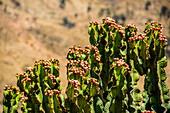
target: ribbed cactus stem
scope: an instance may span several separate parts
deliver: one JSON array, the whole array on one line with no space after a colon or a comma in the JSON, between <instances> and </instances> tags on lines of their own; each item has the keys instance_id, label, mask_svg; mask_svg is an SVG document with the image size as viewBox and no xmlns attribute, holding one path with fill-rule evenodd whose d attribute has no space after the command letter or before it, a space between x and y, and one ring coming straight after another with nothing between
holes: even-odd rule
<instances>
[{"instance_id":1,"label":"ribbed cactus stem","mask_svg":"<svg viewBox=\"0 0 170 113\"><path fill-rule=\"evenodd\" d=\"M139 76L137 71L136 70L136 69L133 58L132 58L134 54L133 55L133 50L135 47L136 46L132 44L132 45L129 43L131 39L135 39L133 38L137 35L138 29L134 24L129 24L125 27L124 31L125 33L125 37L123 41L123 45L121 49L121 51L122 57L129 66L130 70L131 68L130 72L127 77L127 89L128 87L127 96L127 107L128 111L132 113L136 111L139 111L139 102L141 101L141 97L139 96L141 96L140 91L137 86L137 81L139 80Z\"/></svg>"},{"instance_id":2,"label":"ribbed cactus stem","mask_svg":"<svg viewBox=\"0 0 170 113\"><path fill-rule=\"evenodd\" d=\"M61 89L59 75L59 64L58 60L54 59L49 59L51 60L45 60L35 61L34 65L34 69L30 67L26 69L26 73L22 74L17 74L17 80L18 78L17 84L21 91L22 92L24 92L24 96L23 98L27 97L27 99L22 101L23 106L22 107L23 112L53 112L58 110L61 111L63 110L64 112L63 106L62 108L63 103L61 99L62 97L61 93L60 95ZM57 109L53 106L58 105Z\"/></svg>"},{"instance_id":3,"label":"ribbed cactus stem","mask_svg":"<svg viewBox=\"0 0 170 113\"><path fill-rule=\"evenodd\" d=\"M7 86L7 84L4 88L4 97L3 102L4 108L3 109L3 113L18 113L19 103L20 98L21 100L21 95L18 88L13 86Z\"/></svg>"},{"instance_id":4,"label":"ribbed cactus stem","mask_svg":"<svg viewBox=\"0 0 170 113\"><path fill-rule=\"evenodd\" d=\"M149 37L147 41L147 42L149 46L149 50L150 60L147 62L152 65L149 65L148 68L148 73L146 74L145 85L145 96L147 91L148 102L147 100L146 105L150 105L152 107L150 108L146 107L146 109L153 109L155 112L160 113L165 111L169 112L170 110L170 106L168 102L169 98L167 95L169 89L168 88L164 81L166 80L166 76L165 72L163 68L167 65L165 53L165 47L167 44L167 40L165 39L166 37L162 35L162 28L161 24L154 22L150 22L152 23L145 23L147 24L146 28L144 32L146 33L146 37Z\"/></svg>"},{"instance_id":5,"label":"ribbed cactus stem","mask_svg":"<svg viewBox=\"0 0 170 113\"><path fill-rule=\"evenodd\" d=\"M110 18L105 18L107 19L103 19L103 21L102 25L100 25L96 22L94 22L90 23L89 29L90 41L91 45L97 47L99 52L101 56L100 55L101 61L101 73L100 78L101 76L103 91L104 89L106 94L107 92L107 87L109 82L111 78L111 74L110 69L112 65L113 59L114 58L120 58L120 49L122 40L124 36L124 34L123 27L120 26L116 24L114 20ZM105 102L107 99L105 98Z\"/></svg>"},{"instance_id":6,"label":"ribbed cactus stem","mask_svg":"<svg viewBox=\"0 0 170 113\"><path fill-rule=\"evenodd\" d=\"M68 62L66 68L67 66L67 77L69 82L67 87L66 92L68 98L66 99L67 103L66 102L67 109L68 111L73 112L90 112L89 109L93 109L93 104L92 97L93 97L99 94L99 89L100 91L99 85L99 81L96 76L97 75L93 74L93 79L90 75L91 71L92 61L94 61L95 60L90 58L92 54L88 45L85 49L83 49L79 47L73 47L69 48L69 52L67 55ZM98 60L99 60L97 56L92 57ZM98 51L96 49L96 56L98 53ZM70 106L71 103L74 106ZM93 46L92 48L94 49Z\"/></svg>"},{"instance_id":7,"label":"ribbed cactus stem","mask_svg":"<svg viewBox=\"0 0 170 113\"><path fill-rule=\"evenodd\" d=\"M115 60L114 65L113 85L111 89L111 96L113 100L112 101L111 105L110 106L110 110L108 111L112 111L114 113L119 113L117 112L121 113L125 112L125 109L124 108L126 103L125 99L127 92L127 81L126 79L130 69L128 65L124 62L124 60L116 58L113 60Z\"/></svg>"}]
</instances>

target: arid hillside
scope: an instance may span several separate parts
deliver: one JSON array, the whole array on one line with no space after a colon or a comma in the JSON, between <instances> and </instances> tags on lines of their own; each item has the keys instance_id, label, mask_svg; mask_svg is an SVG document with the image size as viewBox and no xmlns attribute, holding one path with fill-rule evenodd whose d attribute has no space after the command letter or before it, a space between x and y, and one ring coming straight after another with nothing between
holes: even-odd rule
<instances>
[{"instance_id":1,"label":"arid hillside","mask_svg":"<svg viewBox=\"0 0 170 113\"><path fill-rule=\"evenodd\" d=\"M163 34L170 39L170 0L0 0L0 103L2 103L3 92L3 88L5 84L10 85L16 85L15 73L23 73L27 67L32 67L35 60L42 59L57 58L60 62L60 76L62 83L63 89L65 89L67 85L66 74L66 70L65 66L67 61L65 58L69 47L73 45L80 45L83 47L89 44L88 27L90 21L96 21L101 22L102 18L109 17L113 18L120 24L124 26L128 24L135 24L139 28L139 32L143 32L145 25L144 23L147 21L155 21L160 22L163 26ZM166 72L168 76L167 83L170 88L170 59L168 59L168 65L166 68ZM169 49L167 47L167 56L170 56L170 46Z\"/></svg>"}]
</instances>

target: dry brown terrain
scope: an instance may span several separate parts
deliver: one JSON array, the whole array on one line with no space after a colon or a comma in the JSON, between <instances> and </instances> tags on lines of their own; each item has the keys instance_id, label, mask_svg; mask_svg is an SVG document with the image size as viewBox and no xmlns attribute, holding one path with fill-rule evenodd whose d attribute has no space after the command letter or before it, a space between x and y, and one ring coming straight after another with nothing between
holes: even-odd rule
<instances>
[{"instance_id":1,"label":"dry brown terrain","mask_svg":"<svg viewBox=\"0 0 170 113\"><path fill-rule=\"evenodd\" d=\"M90 21L96 21L101 22L101 19L107 17L107 16L111 17L118 18L118 23L125 25L134 23L140 29L139 33L143 31L145 26L144 23L151 20L157 21L163 24L164 29L163 30L164 35L170 38L170 0L62 0L66 3L61 4L61 0L0 0L0 103L2 103L3 92L3 88L5 84L10 85L16 85L15 73L23 73L26 67L33 66L34 61L38 59L44 59L55 58L59 59L60 63L60 76L62 83L63 89L65 89L67 85L66 74L66 70L65 66L67 62L65 58L69 47L73 45L80 45L83 47L89 44L88 27ZM170 59L168 59L168 66L166 67L166 71L168 79L166 81L170 88ZM161 9L164 5L167 9L167 13L161 17ZM147 1L151 2L146 11L146 5ZM125 20L121 19L124 15ZM3 110L0 106L0 112Z\"/></svg>"}]
</instances>

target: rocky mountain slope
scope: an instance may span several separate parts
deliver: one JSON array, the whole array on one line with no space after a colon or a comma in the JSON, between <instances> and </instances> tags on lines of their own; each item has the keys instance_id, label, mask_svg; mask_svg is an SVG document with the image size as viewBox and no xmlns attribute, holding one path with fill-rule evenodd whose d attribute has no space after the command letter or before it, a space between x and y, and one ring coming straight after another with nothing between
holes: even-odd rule
<instances>
[{"instance_id":1,"label":"rocky mountain slope","mask_svg":"<svg viewBox=\"0 0 170 113\"><path fill-rule=\"evenodd\" d=\"M170 0L104 0L106 1L100 0L0 0L0 97L3 97L3 88L5 84L12 85L16 85L15 73L23 73L26 67L33 66L34 61L38 59L58 58L60 62L60 76L62 83L63 89L65 89L67 85L66 76L66 71L65 67L66 63L65 55L66 55L69 47L73 45L81 45L82 47L89 44L89 37L87 32L88 30L89 21L96 21L101 22L101 19L107 17L107 16L112 17L120 24L124 26L132 23L136 25L141 30L138 32L142 32L145 26L144 23L147 21L157 21L163 24L164 29L163 34L170 38ZM169 62L166 69L169 77L170 77L170 65ZM167 82L170 87L170 79L168 79ZM0 98L0 102L2 103L2 98Z\"/></svg>"}]
</instances>

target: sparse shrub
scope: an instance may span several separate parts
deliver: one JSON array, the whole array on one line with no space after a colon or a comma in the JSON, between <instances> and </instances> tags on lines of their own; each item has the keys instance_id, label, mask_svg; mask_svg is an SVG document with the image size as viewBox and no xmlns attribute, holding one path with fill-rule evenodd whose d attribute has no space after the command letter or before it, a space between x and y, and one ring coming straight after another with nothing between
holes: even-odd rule
<instances>
[{"instance_id":1,"label":"sparse shrub","mask_svg":"<svg viewBox=\"0 0 170 113\"><path fill-rule=\"evenodd\" d=\"M20 6L20 2L19 2L16 0L11 0L15 5L19 7Z\"/></svg>"},{"instance_id":2,"label":"sparse shrub","mask_svg":"<svg viewBox=\"0 0 170 113\"><path fill-rule=\"evenodd\" d=\"M32 19L33 21L37 21L37 17L33 17Z\"/></svg>"},{"instance_id":3,"label":"sparse shrub","mask_svg":"<svg viewBox=\"0 0 170 113\"><path fill-rule=\"evenodd\" d=\"M111 13L109 8L106 9L107 15L108 16L110 16Z\"/></svg>"},{"instance_id":4,"label":"sparse shrub","mask_svg":"<svg viewBox=\"0 0 170 113\"><path fill-rule=\"evenodd\" d=\"M120 16L120 18L121 18L123 22L127 19L126 18L122 13Z\"/></svg>"},{"instance_id":5,"label":"sparse shrub","mask_svg":"<svg viewBox=\"0 0 170 113\"><path fill-rule=\"evenodd\" d=\"M4 2L0 1L0 5L3 5L3 3Z\"/></svg>"},{"instance_id":6,"label":"sparse shrub","mask_svg":"<svg viewBox=\"0 0 170 113\"><path fill-rule=\"evenodd\" d=\"M105 18L100 26L98 22L90 22L89 28L88 32L91 46L87 46L84 48L74 46L70 47L66 58L68 61L66 66L67 70L67 75L68 85L66 91L67 97L64 98L61 94L61 88L59 76L59 62L57 59L43 60L35 61L33 69L32 67L26 68L26 72L22 74L16 74L17 80L17 85L19 88L9 86L5 86L4 91L4 112L12 112L12 110L18 111L18 102L21 101L22 105L21 109L24 112L41 113L39 112L56 113L106 113L154 113L170 113L170 107L168 94L169 89L165 82L166 78L166 74L164 68L167 64L165 53L165 48L167 44L167 40L165 36L162 35L162 28L161 24L154 22L146 23L146 27L144 30L144 34L138 32L138 28L134 25L127 24L129 25L123 27L119 25L111 18ZM140 76L144 76L145 80L143 84L143 92L141 92L137 86Z\"/></svg>"},{"instance_id":7,"label":"sparse shrub","mask_svg":"<svg viewBox=\"0 0 170 113\"><path fill-rule=\"evenodd\" d=\"M70 22L69 21L67 17L64 17L63 20L63 25L68 27L71 28L75 26L75 24Z\"/></svg>"},{"instance_id":8,"label":"sparse shrub","mask_svg":"<svg viewBox=\"0 0 170 113\"><path fill-rule=\"evenodd\" d=\"M151 22L153 20L150 18L148 18L148 22Z\"/></svg>"},{"instance_id":9,"label":"sparse shrub","mask_svg":"<svg viewBox=\"0 0 170 113\"><path fill-rule=\"evenodd\" d=\"M89 6L88 5L87 11L90 12L91 11L91 7Z\"/></svg>"},{"instance_id":10,"label":"sparse shrub","mask_svg":"<svg viewBox=\"0 0 170 113\"><path fill-rule=\"evenodd\" d=\"M107 16L110 16L111 13L109 8L105 9L102 8L102 10L101 8L98 14L99 17L102 17L104 14L105 12Z\"/></svg>"},{"instance_id":11,"label":"sparse shrub","mask_svg":"<svg viewBox=\"0 0 170 113\"><path fill-rule=\"evenodd\" d=\"M3 10L6 14L7 12L7 5L5 5Z\"/></svg>"},{"instance_id":12,"label":"sparse shrub","mask_svg":"<svg viewBox=\"0 0 170 113\"><path fill-rule=\"evenodd\" d=\"M169 9L165 6L162 6L160 15L163 16L161 15L165 16L168 10Z\"/></svg>"},{"instance_id":13,"label":"sparse shrub","mask_svg":"<svg viewBox=\"0 0 170 113\"><path fill-rule=\"evenodd\" d=\"M100 9L99 13L98 14L99 17L103 16L104 12L104 9Z\"/></svg>"},{"instance_id":14,"label":"sparse shrub","mask_svg":"<svg viewBox=\"0 0 170 113\"><path fill-rule=\"evenodd\" d=\"M55 14L56 13L52 11L48 13L51 14L53 17Z\"/></svg>"},{"instance_id":15,"label":"sparse shrub","mask_svg":"<svg viewBox=\"0 0 170 113\"><path fill-rule=\"evenodd\" d=\"M116 14L114 14L113 19L114 19L117 24L118 22L118 21L120 18L120 16Z\"/></svg>"},{"instance_id":16,"label":"sparse shrub","mask_svg":"<svg viewBox=\"0 0 170 113\"><path fill-rule=\"evenodd\" d=\"M149 1L147 1L145 5L145 10L148 10L150 5L151 5L151 2Z\"/></svg>"},{"instance_id":17,"label":"sparse shrub","mask_svg":"<svg viewBox=\"0 0 170 113\"><path fill-rule=\"evenodd\" d=\"M19 15L20 14L16 13L14 14L17 19L19 16Z\"/></svg>"},{"instance_id":18,"label":"sparse shrub","mask_svg":"<svg viewBox=\"0 0 170 113\"><path fill-rule=\"evenodd\" d=\"M34 47L34 43L31 43L30 45L33 49Z\"/></svg>"},{"instance_id":19,"label":"sparse shrub","mask_svg":"<svg viewBox=\"0 0 170 113\"><path fill-rule=\"evenodd\" d=\"M47 35L45 34L43 34L44 39Z\"/></svg>"},{"instance_id":20,"label":"sparse shrub","mask_svg":"<svg viewBox=\"0 0 170 113\"><path fill-rule=\"evenodd\" d=\"M75 15L76 19L78 16L77 12Z\"/></svg>"},{"instance_id":21,"label":"sparse shrub","mask_svg":"<svg viewBox=\"0 0 170 113\"><path fill-rule=\"evenodd\" d=\"M125 14L119 14L121 15L114 14L113 19L117 22L115 23L119 23L119 20L122 20L124 22L119 24L125 25L124 24L126 19L127 18L123 15Z\"/></svg>"},{"instance_id":22,"label":"sparse shrub","mask_svg":"<svg viewBox=\"0 0 170 113\"><path fill-rule=\"evenodd\" d=\"M64 9L66 4L65 1L66 0L60 0L60 8Z\"/></svg>"},{"instance_id":23,"label":"sparse shrub","mask_svg":"<svg viewBox=\"0 0 170 113\"><path fill-rule=\"evenodd\" d=\"M63 23L66 24L70 23L68 22L68 18L66 17L63 18Z\"/></svg>"},{"instance_id":24,"label":"sparse shrub","mask_svg":"<svg viewBox=\"0 0 170 113\"><path fill-rule=\"evenodd\" d=\"M168 16L169 19L170 17L170 9L167 14Z\"/></svg>"},{"instance_id":25,"label":"sparse shrub","mask_svg":"<svg viewBox=\"0 0 170 113\"><path fill-rule=\"evenodd\" d=\"M36 29L35 32L37 34L41 34L41 31L38 29Z\"/></svg>"}]
</instances>

